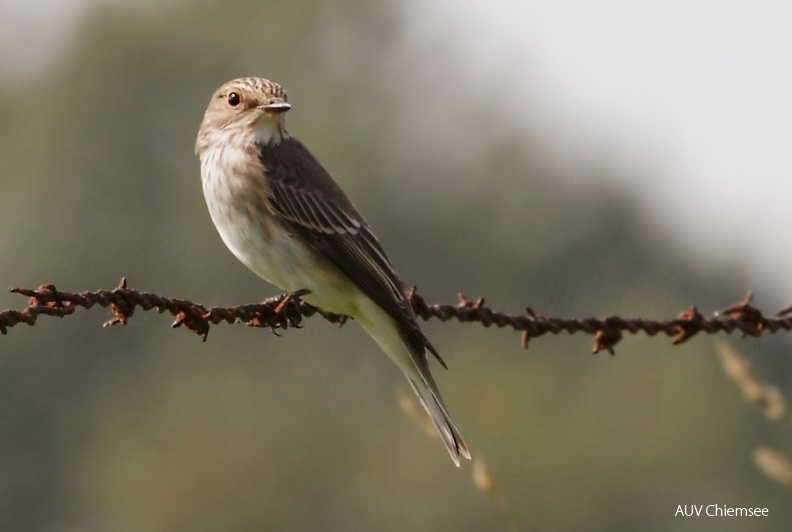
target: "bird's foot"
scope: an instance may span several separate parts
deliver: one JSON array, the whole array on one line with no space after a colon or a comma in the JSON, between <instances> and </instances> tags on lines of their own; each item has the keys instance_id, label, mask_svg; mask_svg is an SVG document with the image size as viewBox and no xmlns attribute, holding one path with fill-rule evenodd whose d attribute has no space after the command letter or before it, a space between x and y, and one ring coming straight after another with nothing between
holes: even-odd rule
<instances>
[{"instance_id":1,"label":"bird's foot","mask_svg":"<svg viewBox=\"0 0 792 532\"><path fill-rule=\"evenodd\" d=\"M301 289L296 291L288 293L284 295L279 303L274 310L275 314L280 314L283 309L291 302L296 299L298 299L312 292L308 289Z\"/></svg>"}]
</instances>

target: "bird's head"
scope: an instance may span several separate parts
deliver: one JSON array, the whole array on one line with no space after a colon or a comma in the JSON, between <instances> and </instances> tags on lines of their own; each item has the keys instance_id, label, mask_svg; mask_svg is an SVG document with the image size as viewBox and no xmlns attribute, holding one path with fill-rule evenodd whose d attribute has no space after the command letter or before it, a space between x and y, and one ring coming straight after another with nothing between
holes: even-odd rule
<instances>
[{"instance_id":1,"label":"bird's head","mask_svg":"<svg viewBox=\"0 0 792 532\"><path fill-rule=\"evenodd\" d=\"M229 142L236 140L249 142L278 143L286 134L284 113L292 107L287 101L287 95L280 85L264 78L248 77L229 81L215 91L206 110L199 132L196 147L197 153L214 142Z\"/></svg>"}]
</instances>

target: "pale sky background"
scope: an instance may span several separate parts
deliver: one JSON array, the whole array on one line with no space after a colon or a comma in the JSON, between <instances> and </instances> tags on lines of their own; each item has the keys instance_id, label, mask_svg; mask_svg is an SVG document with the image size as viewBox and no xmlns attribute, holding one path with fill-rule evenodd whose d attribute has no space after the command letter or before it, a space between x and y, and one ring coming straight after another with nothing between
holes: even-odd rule
<instances>
[{"instance_id":1,"label":"pale sky background","mask_svg":"<svg viewBox=\"0 0 792 532\"><path fill-rule=\"evenodd\" d=\"M457 54L460 82L521 120L527 130L549 137L550 147L561 161L577 169L593 164L618 170L620 183L641 194L644 209L700 257L749 266L751 287L769 292L781 302L792 300L792 278L786 266L792 262L792 223L787 213L792 152L792 3L780 1L755 3L735 0L689 2L662 0L623 0L599 1L503 0L475 1L407 0L413 21L405 38L414 47L439 45ZM21 83L35 78L36 71L55 60L87 6L102 0L1 0L0 5L0 70L14 73Z\"/></svg>"},{"instance_id":2,"label":"pale sky background","mask_svg":"<svg viewBox=\"0 0 792 532\"><path fill-rule=\"evenodd\" d=\"M788 299L792 289L788 266L792 261L792 221L788 212L792 156L792 3L725 0L692 2L660 0L590 2L586 1L516 0L445 2L438 0L411 0L419 21L418 38L431 39L438 31L452 36L458 53L468 59L470 83L509 79L511 85L498 84L493 104L511 105L530 131L549 133L558 156L572 165L602 162L619 170L621 180L642 195L645 209L695 251L721 261L749 265L754 288L778 289L777 296Z\"/></svg>"}]
</instances>

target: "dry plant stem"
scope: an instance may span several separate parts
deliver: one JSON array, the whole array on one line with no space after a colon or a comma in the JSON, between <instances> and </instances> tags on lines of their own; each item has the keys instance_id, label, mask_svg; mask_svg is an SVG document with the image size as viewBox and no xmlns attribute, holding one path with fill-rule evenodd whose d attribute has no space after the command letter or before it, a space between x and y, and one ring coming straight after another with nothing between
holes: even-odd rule
<instances>
[{"instance_id":1,"label":"dry plant stem","mask_svg":"<svg viewBox=\"0 0 792 532\"><path fill-rule=\"evenodd\" d=\"M521 345L527 349L529 340L546 334L583 333L594 336L593 353L605 350L614 355L614 346L627 334L645 333L650 336L662 334L672 338L675 346L703 332L709 334L741 332L743 336L758 337L767 332L792 331L792 308L782 311L777 317L769 318L751 304L752 297L750 292L739 302L718 313L712 318L705 318L694 306L674 319L659 321L640 318L629 319L617 316L602 318L570 319L541 316L528 307L524 314L510 314L495 311L485 305L484 299L470 300L459 294L458 303L429 305L413 289L407 295L417 315L424 319L454 320L522 331ZM268 299L260 303L226 307L207 307L190 301L137 291L129 287L123 278L116 289L70 293L57 290L53 285L42 285L37 289L15 288L10 291L30 298L27 307L21 310L0 310L0 333L5 334L9 328L19 324L34 326L39 315L65 317L79 308L89 309L96 305L112 308L113 318L104 325L126 324L137 308L147 311L168 312L175 317L172 327L182 326L206 339L211 324L242 322L255 327L266 327L274 330L300 327L303 318L318 314L331 323L343 325L348 317L326 313L303 301L295 294L286 294Z\"/></svg>"},{"instance_id":2,"label":"dry plant stem","mask_svg":"<svg viewBox=\"0 0 792 532\"><path fill-rule=\"evenodd\" d=\"M754 461L757 466L767 477L792 489L792 465L786 455L767 447L758 447L753 454Z\"/></svg>"},{"instance_id":3,"label":"dry plant stem","mask_svg":"<svg viewBox=\"0 0 792 532\"><path fill-rule=\"evenodd\" d=\"M496 480L487 461L479 457L473 461L473 480L475 485L484 492L488 493L494 503L507 530L515 532L519 530L518 526L508 500L504 492Z\"/></svg>"},{"instance_id":4,"label":"dry plant stem","mask_svg":"<svg viewBox=\"0 0 792 532\"><path fill-rule=\"evenodd\" d=\"M779 389L764 382L758 378L754 372L748 359L741 354L728 343L723 341L718 341L715 347L725 372L739 387L745 400L760 406L768 420L777 421L784 418L787 410L785 400Z\"/></svg>"}]
</instances>

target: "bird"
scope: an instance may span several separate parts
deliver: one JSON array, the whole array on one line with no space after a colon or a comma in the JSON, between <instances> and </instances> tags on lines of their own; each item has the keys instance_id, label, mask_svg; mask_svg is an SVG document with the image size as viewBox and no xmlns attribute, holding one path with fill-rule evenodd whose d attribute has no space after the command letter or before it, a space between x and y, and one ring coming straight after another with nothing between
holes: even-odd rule
<instances>
[{"instance_id":1,"label":"bird","mask_svg":"<svg viewBox=\"0 0 792 532\"><path fill-rule=\"evenodd\" d=\"M226 82L213 93L202 120L195 145L195 153L199 159L203 193L212 220L223 241L236 258L261 278L327 312L353 317L403 373L429 416L455 465L460 466L460 457L470 459L470 452L449 413L430 370L429 353L447 367L419 326L401 280L372 230L341 188L312 153L286 129L285 115L292 107L283 88L275 82L259 77L243 77Z\"/></svg>"}]
</instances>

